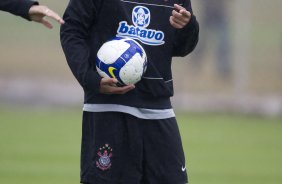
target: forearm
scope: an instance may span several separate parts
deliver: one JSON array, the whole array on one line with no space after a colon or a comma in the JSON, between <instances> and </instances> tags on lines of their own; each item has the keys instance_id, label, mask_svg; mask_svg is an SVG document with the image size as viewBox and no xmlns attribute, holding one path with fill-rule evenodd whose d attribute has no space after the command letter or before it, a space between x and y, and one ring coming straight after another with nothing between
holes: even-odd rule
<instances>
[{"instance_id":1,"label":"forearm","mask_svg":"<svg viewBox=\"0 0 282 184\"><path fill-rule=\"evenodd\" d=\"M61 41L62 47L64 52L69 66L73 74L83 88L87 90L93 90L98 93L99 89L100 83L101 78L95 69L95 61L91 62L90 63L89 58L90 54L88 41L89 37L89 31L91 27L94 17L94 13L91 1L81 0L72 0L69 5L64 15L65 24L61 28ZM80 13L84 11L84 14Z\"/></svg>"},{"instance_id":2,"label":"forearm","mask_svg":"<svg viewBox=\"0 0 282 184\"><path fill-rule=\"evenodd\" d=\"M29 15L29 10L32 5L38 4L38 2L27 0L1 0L0 3L0 10L2 10L8 12L9 12L15 15L20 16L28 20L30 20Z\"/></svg>"},{"instance_id":3,"label":"forearm","mask_svg":"<svg viewBox=\"0 0 282 184\"><path fill-rule=\"evenodd\" d=\"M98 92L101 78L97 72L95 71L94 60L92 64L89 61L89 47L86 43L84 39L80 38L79 38L68 29L67 22L62 26L61 31L61 41L62 47L66 57L67 62L73 74L77 80L84 89L93 90L97 92Z\"/></svg>"},{"instance_id":4,"label":"forearm","mask_svg":"<svg viewBox=\"0 0 282 184\"><path fill-rule=\"evenodd\" d=\"M195 16L192 9L191 2L190 0L184 0L184 2L183 6L186 10L190 12L191 16L189 23L185 26L183 28L179 29L176 30L175 35L173 51L173 56L185 56L192 52L196 46L198 42L199 34L199 25Z\"/></svg>"},{"instance_id":5,"label":"forearm","mask_svg":"<svg viewBox=\"0 0 282 184\"><path fill-rule=\"evenodd\" d=\"M188 25L187 25L183 28L181 30L177 30L175 42L174 43L173 56L179 56L183 57L187 55L192 52L195 48L198 42L199 36L199 25L197 21L195 16L192 16L190 21Z\"/></svg>"}]
</instances>

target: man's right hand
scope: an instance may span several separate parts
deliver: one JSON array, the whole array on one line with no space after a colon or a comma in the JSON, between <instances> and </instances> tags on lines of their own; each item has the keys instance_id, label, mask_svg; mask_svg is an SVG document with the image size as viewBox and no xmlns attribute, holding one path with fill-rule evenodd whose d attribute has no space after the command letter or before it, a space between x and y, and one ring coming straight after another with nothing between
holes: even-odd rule
<instances>
[{"instance_id":1,"label":"man's right hand","mask_svg":"<svg viewBox=\"0 0 282 184\"><path fill-rule=\"evenodd\" d=\"M134 84L120 87L117 86L118 80L114 78L102 78L102 79L100 83L100 93L107 94L124 94L131 90L132 90L136 87L135 86Z\"/></svg>"}]
</instances>

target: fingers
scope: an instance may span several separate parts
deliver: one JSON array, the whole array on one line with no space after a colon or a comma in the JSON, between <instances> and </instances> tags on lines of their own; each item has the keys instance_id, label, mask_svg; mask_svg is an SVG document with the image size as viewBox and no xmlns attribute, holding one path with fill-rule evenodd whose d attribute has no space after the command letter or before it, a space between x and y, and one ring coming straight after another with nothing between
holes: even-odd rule
<instances>
[{"instance_id":1,"label":"fingers","mask_svg":"<svg viewBox=\"0 0 282 184\"><path fill-rule=\"evenodd\" d=\"M44 14L44 15L49 17L55 20L61 24L64 24L64 20L56 13L52 10L50 10L47 6L46 9L42 12L40 13Z\"/></svg>"},{"instance_id":2,"label":"fingers","mask_svg":"<svg viewBox=\"0 0 282 184\"><path fill-rule=\"evenodd\" d=\"M127 85L129 86L117 87L113 87L111 86L107 89L109 89L109 93L107 94L124 94L135 88L134 85Z\"/></svg>"},{"instance_id":3,"label":"fingers","mask_svg":"<svg viewBox=\"0 0 282 184\"><path fill-rule=\"evenodd\" d=\"M182 21L183 22L189 22L191 15L192 14L184 9L183 9L179 11L173 10L172 12L172 16Z\"/></svg>"},{"instance_id":4,"label":"fingers","mask_svg":"<svg viewBox=\"0 0 282 184\"><path fill-rule=\"evenodd\" d=\"M48 21L44 19L42 19L41 22L43 25L50 29L54 28L53 27L53 25Z\"/></svg>"},{"instance_id":5,"label":"fingers","mask_svg":"<svg viewBox=\"0 0 282 184\"><path fill-rule=\"evenodd\" d=\"M170 23L173 27L178 29L182 28L188 24L191 18L191 13L188 11L183 7L179 5L175 4L174 7L175 8L172 12L172 16L170 16L170 20L169 18Z\"/></svg>"},{"instance_id":6,"label":"fingers","mask_svg":"<svg viewBox=\"0 0 282 184\"><path fill-rule=\"evenodd\" d=\"M50 28L54 27L51 25L52 24L43 18L46 16L50 18L55 20L61 24L64 24L64 20L56 13L50 9L46 6L42 5L34 5L30 8L29 13L30 19L36 22L41 23L47 27Z\"/></svg>"},{"instance_id":7,"label":"fingers","mask_svg":"<svg viewBox=\"0 0 282 184\"><path fill-rule=\"evenodd\" d=\"M119 87L116 86L117 82L118 83L117 79L111 78L102 78L100 86L100 92L106 94L124 94L131 90L135 88L135 86L134 85L130 85Z\"/></svg>"},{"instance_id":8,"label":"fingers","mask_svg":"<svg viewBox=\"0 0 282 184\"><path fill-rule=\"evenodd\" d=\"M185 9L185 8L177 4L174 4L174 8L178 11L179 11L183 9Z\"/></svg>"},{"instance_id":9,"label":"fingers","mask_svg":"<svg viewBox=\"0 0 282 184\"><path fill-rule=\"evenodd\" d=\"M185 26L186 25L185 22L181 21L177 18L173 17L175 16L170 16L169 21L172 26L178 29L179 29Z\"/></svg>"}]
</instances>

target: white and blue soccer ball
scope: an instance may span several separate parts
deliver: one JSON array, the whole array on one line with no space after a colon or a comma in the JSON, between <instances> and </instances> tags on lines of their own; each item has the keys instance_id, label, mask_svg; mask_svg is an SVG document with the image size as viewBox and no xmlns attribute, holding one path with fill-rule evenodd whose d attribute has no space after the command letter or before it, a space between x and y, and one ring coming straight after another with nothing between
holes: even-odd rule
<instances>
[{"instance_id":1,"label":"white and blue soccer ball","mask_svg":"<svg viewBox=\"0 0 282 184\"><path fill-rule=\"evenodd\" d=\"M134 84L140 81L147 67L147 57L145 51L140 44L136 41L130 38L123 38L117 37L112 40L105 42L98 51L96 61L96 68L100 76L108 78L116 78L120 84L125 85Z\"/></svg>"}]
</instances>

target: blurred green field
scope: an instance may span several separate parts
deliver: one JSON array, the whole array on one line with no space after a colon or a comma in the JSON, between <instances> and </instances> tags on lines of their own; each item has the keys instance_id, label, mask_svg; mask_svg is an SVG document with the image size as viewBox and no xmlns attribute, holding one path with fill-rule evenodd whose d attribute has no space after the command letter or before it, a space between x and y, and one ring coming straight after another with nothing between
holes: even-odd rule
<instances>
[{"instance_id":1,"label":"blurred green field","mask_svg":"<svg viewBox=\"0 0 282 184\"><path fill-rule=\"evenodd\" d=\"M202 114L178 113L178 119L181 132L189 169L190 183L196 184L282 184L282 146L281 142L282 138L282 118L266 118L250 116L218 114ZM40 109L32 110L17 108L0 108L0 184L75 184L79 183L79 161L81 129L81 109Z\"/></svg>"}]
</instances>

